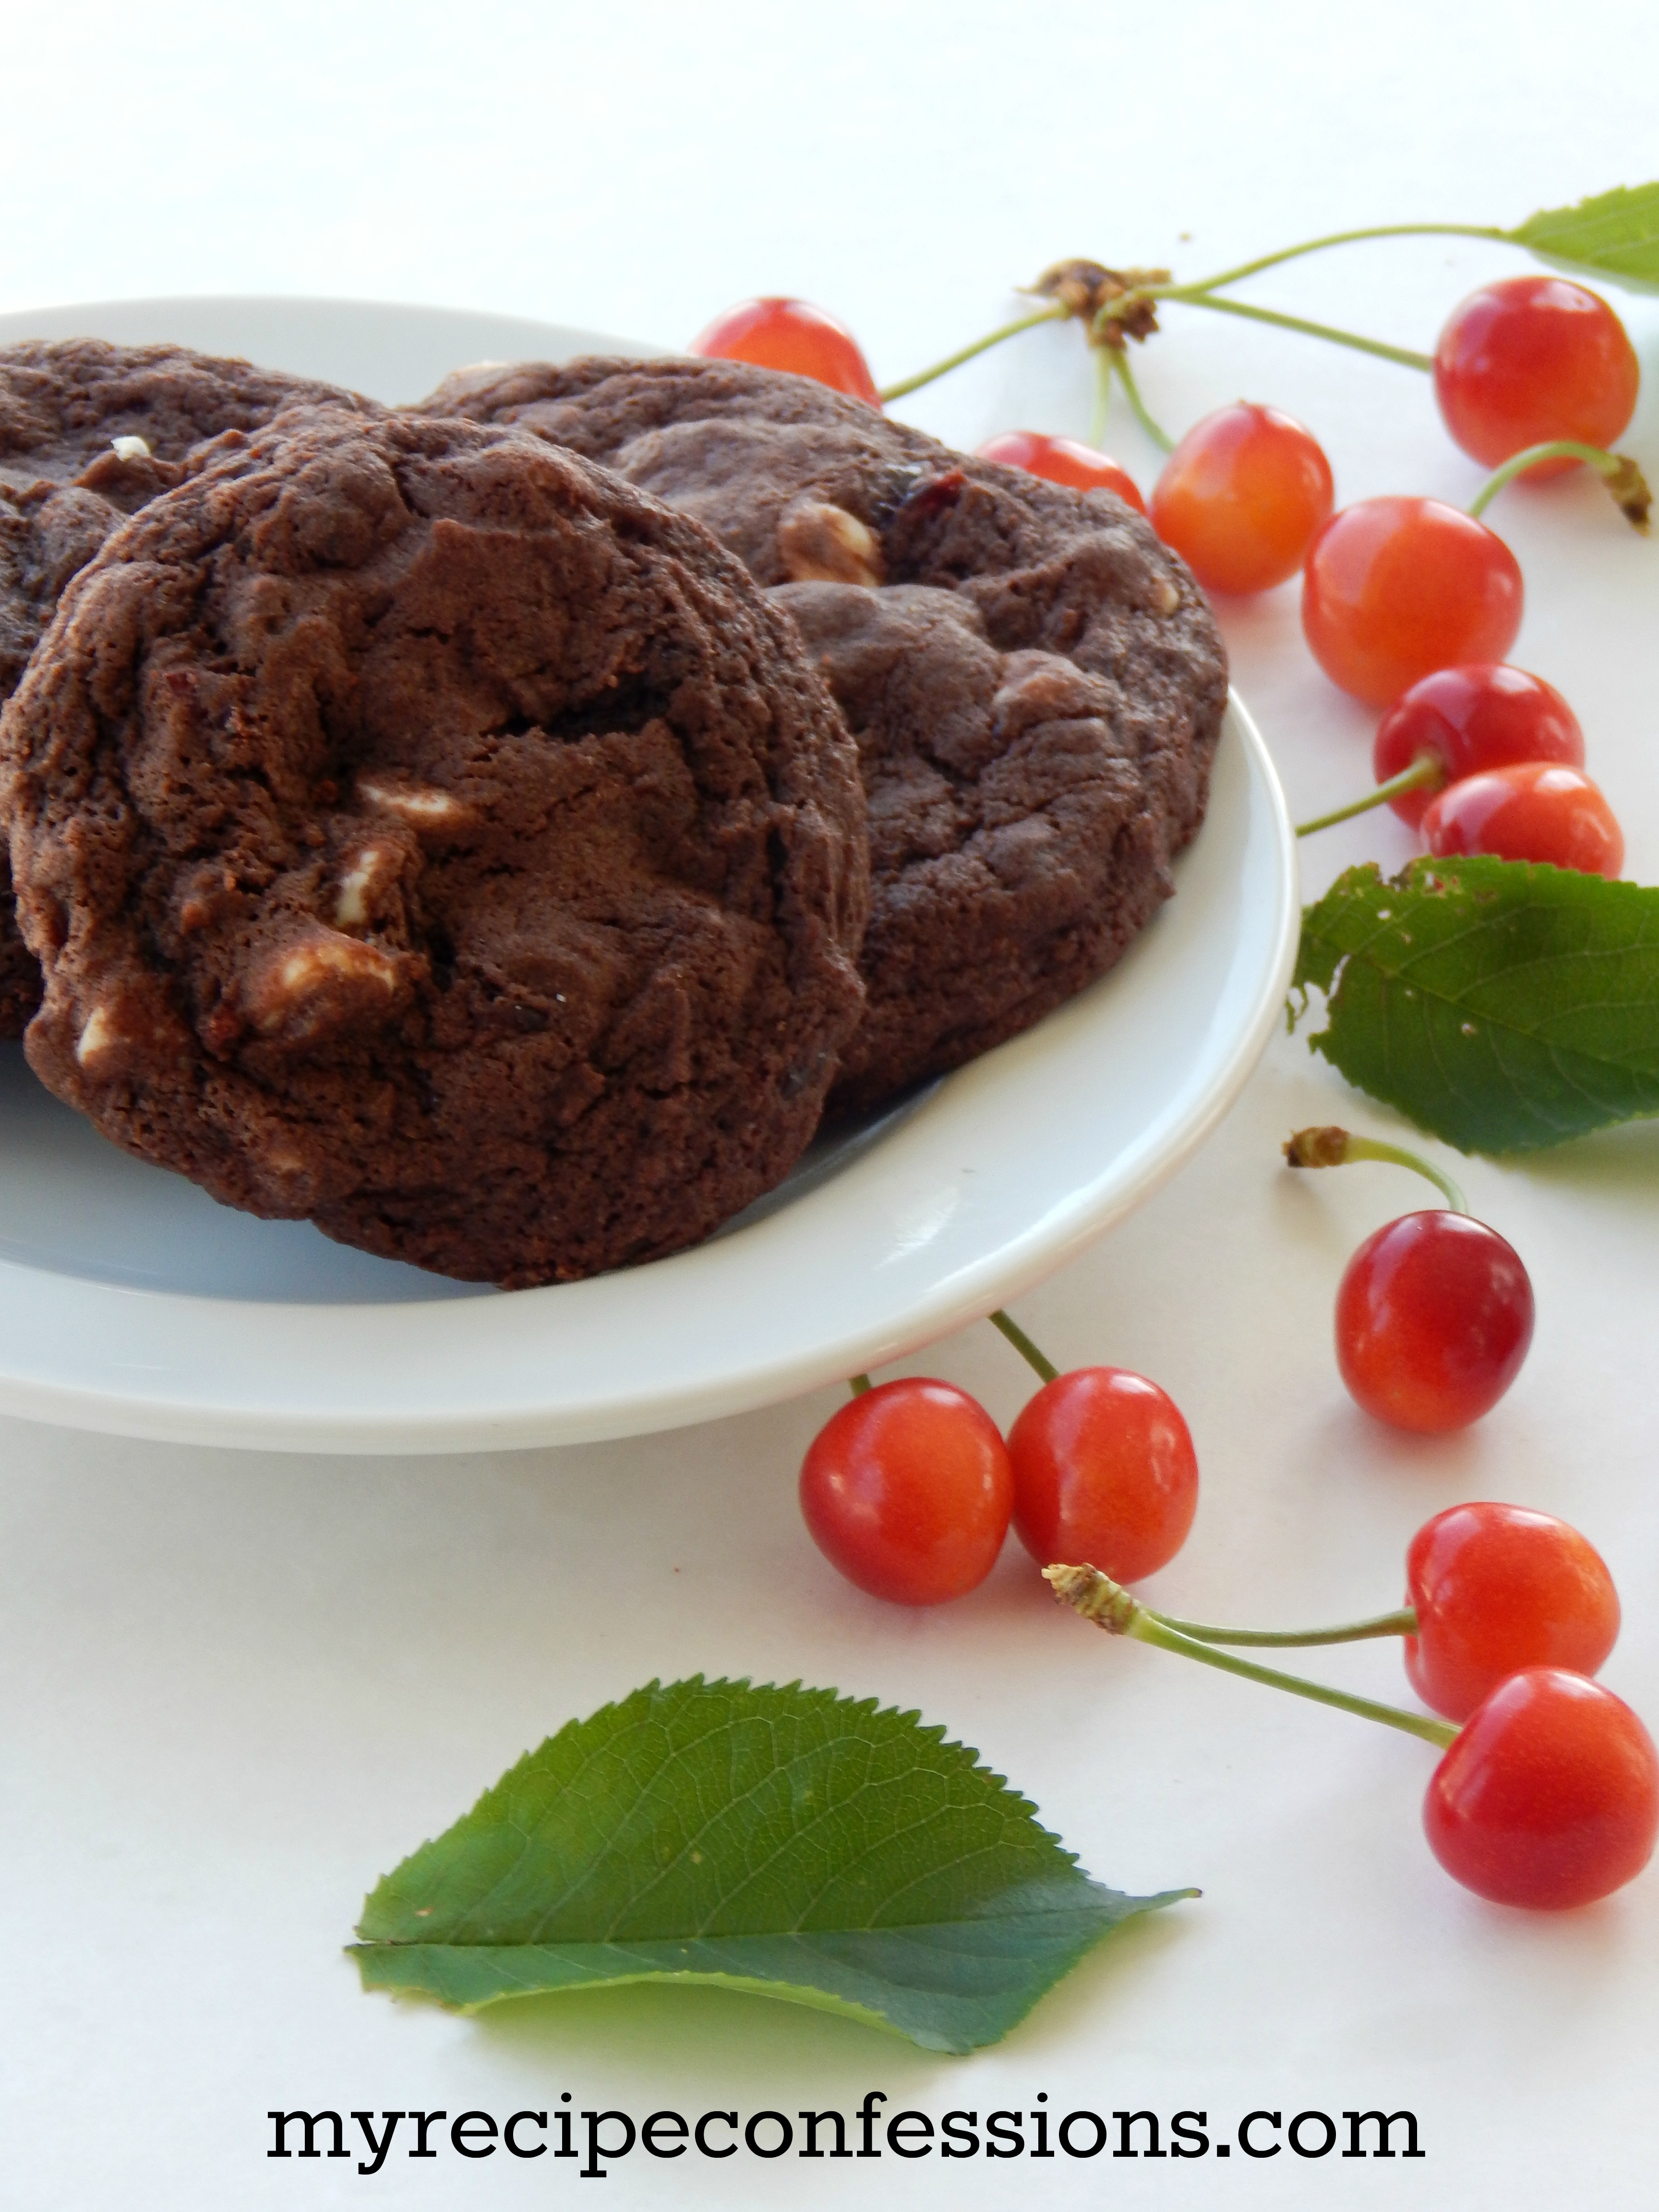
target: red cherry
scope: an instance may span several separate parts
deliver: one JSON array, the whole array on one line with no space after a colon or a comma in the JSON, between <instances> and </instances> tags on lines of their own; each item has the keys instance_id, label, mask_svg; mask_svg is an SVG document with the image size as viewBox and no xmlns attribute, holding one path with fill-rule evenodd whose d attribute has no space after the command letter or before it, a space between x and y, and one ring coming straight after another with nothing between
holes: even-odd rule
<instances>
[{"instance_id":1,"label":"red cherry","mask_svg":"<svg viewBox=\"0 0 1659 2212\"><path fill-rule=\"evenodd\" d=\"M1384 707L1425 675L1456 664L1503 660L1520 627L1524 592L1520 568L1504 543L1479 521L1443 502L1419 497L1382 496L1359 502L1334 516L1314 540L1305 564L1301 618L1310 647L1332 682L1368 703Z\"/></svg>"},{"instance_id":2,"label":"red cherry","mask_svg":"<svg viewBox=\"0 0 1659 2212\"><path fill-rule=\"evenodd\" d=\"M1611 1577L1598 1553L1578 1532L1553 1516L1508 1504L1479 1502L1457 1505L1434 1516L1414 1535L1407 1556L1407 1595L1418 1617L1418 1632L1405 1641L1405 1665L1413 1685L1424 1701L1450 1719L1462 1721L1508 1677L1528 1667L1549 1666L1588 1677L1597 1672L1615 1644L1621 1613Z\"/></svg>"},{"instance_id":3,"label":"red cherry","mask_svg":"<svg viewBox=\"0 0 1659 2212\"><path fill-rule=\"evenodd\" d=\"M1470 775L1434 795L1422 817L1421 830L1428 851L1437 856L1481 854L1510 860L1551 863L1559 867L1616 878L1624 863L1624 840L1616 819L1600 789L1578 769L1547 760L1512 763Z\"/></svg>"},{"instance_id":4,"label":"red cherry","mask_svg":"<svg viewBox=\"0 0 1659 2212\"><path fill-rule=\"evenodd\" d=\"M1466 1887L1493 1902L1536 1909L1562 1909L1594 1902L1632 1880L1651 1856L1659 1832L1659 1757L1645 1727L1626 1705L1600 1684L1555 1668L1531 1668L1508 1678L1474 1712L1437 1767L1424 1802L1424 1825L1431 1848L1444 1869Z\"/></svg>"},{"instance_id":5,"label":"red cherry","mask_svg":"<svg viewBox=\"0 0 1659 2212\"><path fill-rule=\"evenodd\" d=\"M1585 755L1582 730L1573 712L1559 691L1541 678L1504 664L1480 663L1437 671L1413 685L1392 707L1377 728L1373 751L1375 778L1380 784L1405 771L1425 752L1439 759L1449 783L1480 770L1522 761L1554 761L1582 768ZM1419 788L1389 801L1395 813L1414 828L1420 822L1431 794Z\"/></svg>"},{"instance_id":6,"label":"red cherry","mask_svg":"<svg viewBox=\"0 0 1659 2212\"><path fill-rule=\"evenodd\" d=\"M1639 384L1639 362L1620 318L1598 295L1561 277L1529 274L1486 285L1461 304L1441 332L1433 374L1440 410L1455 442L1476 459L1492 467L1533 445L1564 438L1606 448L1625 430L1634 411ZM1580 464L1558 458L1524 471L1530 480L1549 477Z\"/></svg>"},{"instance_id":7,"label":"red cherry","mask_svg":"<svg viewBox=\"0 0 1659 2212\"><path fill-rule=\"evenodd\" d=\"M1010 431L991 438L977 448L979 457L1011 467L1022 468L1042 477L1082 490L1102 489L1112 491L1144 515L1145 501L1132 477L1115 461L1089 446L1067 438L1027 431Z\"/></svg>"},{"instance_id":8,"label":"red cherry","mask_svg":"<svg viewBox=\"0 0 1659 2212\"><path fill-rule=\"evenodd\" d=\"M971 1590L991 1571L1006 1534L1013 1502L1013 1480L1007 1448L990 1416L973 1399L948 1382L902 1378L869 1389L841 1407L815 1437L803 1462L799 1496L808 1528L821 1551L846 1577L872 1595L914 1606L939 1603Z\"/></svg>"},{"instance_id":9,"label":"red cherry","mask_svg":"<svg viewBox=\"0 0 1659 2212\"><path fill-rule=\"evenodd\" d=\"M1291 417L1268 406L1239 401L1206 417L1188 432L1170 454L1154 488L1150 514L1158 534L1182 556L1202 586L1216 592L1249 594L1284 582L1301 568L1312 539L1333 512L1334 483L1328 459L1310 433Z\"/></svg>"},{"instance_id":10,"label":"red cherry","mask_svg":"<svg viewBox=\"0 0 1659 2212\"><path fill-rule=\"evenodd\" d=\"M1355 1401L1376 1418L1402 1429L1436 1434L1466 1426L1487 1412L1506 1391L1523 1362L1532 1335L1535 1309L1529 1279L1519 1256L1499 1234L1468 1215L1437 1208L1408 1214L1380 1228L1357 1249L1344 1274L1335 1305L1336 1350L1342 1377Z\"/></svg>"},{"instance_id":11,"label":"red cherry","mask_svg":"<svg viewBox=\"0 0 1659 2212\"><path fill-rule=\"evenodd\" d=\"M1188 1533L1197 1506L1198 1471L1191 1436L1178 1409L1159 1386L1129 1370L1099 1366L1067 1373L1046 1384L1024 1407L1008 1437L1015 1491L1014 1524L1021 1540L1040 1565L1088 1563L1120 1582L1132 1582L1155 1571L1176 1554Z\"/></svg>"},{"instance_id":12,"label":"red cherry","mask_svg":"<svg viewBox=\"0 0 1659 2212\"><path fill-rule=\"evenodd\" d=\"M688 351L702 356L732 359L807 377L879 407L880 397L863 354L849 331L838 320L802 300L770 296L746 301L719 315L692 343Z\"/></svg>"}]
</instances>

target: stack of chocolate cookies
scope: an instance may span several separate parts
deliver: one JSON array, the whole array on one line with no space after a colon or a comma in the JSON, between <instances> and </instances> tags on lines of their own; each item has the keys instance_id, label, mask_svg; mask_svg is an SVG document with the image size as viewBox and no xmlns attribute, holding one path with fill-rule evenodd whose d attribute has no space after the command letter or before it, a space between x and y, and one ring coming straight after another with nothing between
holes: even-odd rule
<instances>
[{"instance_id":1,"label":"stack of chocolate cookies","mask_svg":"<svg viewBox=\"0 0 1659 2212\"><path fill-rule=\"evenodd\" d=\"M1226 685L1219 636L1188 574L1125 506L953 453L866 406L800 380L720 362L592 361L465 372L408 410L169 348L124 352L89 343L0 350L0 764L17 906L0 941L0 1011L43 1080L117 1142L259 1215L308 1218L341 1240L459 1277L519 1285L573 1279L692 1244L787 1175L823 1115L874 1107L1024 1030L1109 966L1172 889L1170 862L1200 823Z\"/></svg>"}]
</instances>

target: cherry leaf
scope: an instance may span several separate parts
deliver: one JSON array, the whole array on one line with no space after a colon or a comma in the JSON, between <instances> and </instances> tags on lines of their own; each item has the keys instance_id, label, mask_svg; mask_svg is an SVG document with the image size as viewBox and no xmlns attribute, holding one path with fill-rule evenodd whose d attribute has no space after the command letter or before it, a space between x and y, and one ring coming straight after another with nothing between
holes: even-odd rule
<instances>
[{"instance_id":1,"label":"cherry leaf","mask_svg":"<svg viewBox=\"0 0 1659 2212\"><path fill-rule=\"evenodd\" d=\"M384 1878L367 1899L354 1951L365 1987L423 1996L465 2012L503 1998L641 1981L714 1984L848 2014L938 2051L963 2052L1000 2039L1085 1954L1125 1921L1196 1892L1130 1898L1096 1884L1037 1820L1034 1808L967 1749L909 1715L822 1690L696 1678L665 1686L656 1682L563 1729L520 1761L472 1810Z\"/></svg>"},{"instance_id":2,"label":"cherry leaf","mask_svg":"<svg viewBox=\"0 0 1659 2212\"><path fill-rule=\"evenodd\" d=\"M1565 208L1539 211L1508 234L1513 242L1527 247L1537 258L1576 276L1591 275L1636 291L1659 292L1659 182L1631 188L1620 187Z\"/></svg>"},{"instance_id":3,"label":"cherry leaf","mask_svg":"<svg viewBox=\"0 0 1659 2212\"><path fill-rule=\"evenodd\" d=\"M1390 882L1371 864L1349 870L1304 916L1291 1021L1301 1018L1310 988L1326 994L1327 1026L1309 1040L1351 1082L1462 1151L1501 1154L1539 1149L1628 1119L1659 1114L1659 890L1544 866L1480 857L1416 860Z\"/></svg>"}]
</instances>

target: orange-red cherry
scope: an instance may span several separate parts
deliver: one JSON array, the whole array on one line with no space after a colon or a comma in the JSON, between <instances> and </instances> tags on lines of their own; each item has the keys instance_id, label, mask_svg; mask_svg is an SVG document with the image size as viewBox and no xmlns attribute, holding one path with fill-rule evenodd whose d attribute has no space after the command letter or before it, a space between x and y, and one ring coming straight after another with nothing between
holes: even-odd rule
<instances>
[{"instance_id":1,"label":"orange-red cherry","mask_svg":"<svg viewBox=\"0 0 1659 2212\"><path fill-rule=\"evenodd\" d=\"M1336 1351L1342 1379L1358 1403L1377 1419L1408 1431L1436 1434L1464 1427L1487 1413L1510 1387L1525 1358L1534 1330L1534 1299L1526 1268L1508 1242L1485 1224L1449 1209L1432 1209L1402 1216L1374 1232L1354 1253L1340 1285L1335 1312Z\"/></svg>"},{"instance_id":2,"label":"orange-red cherry","mask_svg":"<svg viewBox=\"0 0 1659 2212\"><path fill-rule=\"evenodd\" d=\"M1485 854L1503 859L1540 862L1613 878L1619 876L1624 860L1624 838L1619 824L1601 791L1582 770L1562 763L1534 760L1492 768L1463 779L1434 795L1424 812L1420 829L1429 852L1437 856Z\"/></svg>"},{"instance_id":3,"label":"orange-red cherry","mask_svg":"<svg viewBox=\"0 0 1659 2212\"><path fill-rule=\"evenodd\" d=\"M1335 684L1369 704L1385 706L1435 670L1472 662L1504 660L1519 629L1524 605L1522 572L1508 546L1484 525L1457 509L1431 499L1388 495L1360 501L1334 515L1315 538L1306 560L1302 603L1304 633L1316 659Z\"/></svg>"},{"instance_id":4,"label":"orange-red cherry","mask_svg":"<svg viewBox=\"0 0 1659 2212\"><path fill-rule=\"evenodd\" d=\"M1178 1409L1158 1385L1130 1370L1098 1366L1073 1371L1045 1384L1022 1410L1008 1436L1015 1490L1014 1525L1022 1542L1040 1565L1091 1564L1119 1582L1132 1582L1154 1572L1177 1553L1190 1529L1198 1501L1198 1468L1190 1433Z\"/></svg>"},{"instance_id":5,"label":"orange-red cherry","mask_svg":"<svg viewBox=\"0 0 1659 2212\"><path fill-rule=\"evenodd\" d=\"M1206 591L1250 594L1284 582L1298 571L1317 532L1332 514L1334 485L1328 459L1310 433L1291 416L1268 406L1240 401L1204 418L1186 434L1169 457L1154 487L1149 514L1160 537L1181 555Z\"/></svg>"},{"instance_id":6,"label":"orange-red cherry","mask_svg":"<svg viewBox=\"0 0 1659 2212\"><path fill-rule=\"evenodd\" d=\"M805 301L769 295L744 301L715 318L688 348L694 356L731 359L802 375L879 407L881 399L863 353L849 331L837 319Z\"/></svg>"},{"instance_id":7,"label":"orange-red cherry","mask_svg":"<svg viewBox=\"0 0 1659 2212\"><path fill-rule=\"evenodd\" d=\"M1465 1721L1504 1680L1529 1666L1550 1666L1594 1676L1614 1646L1621 1613L1612 1577L1599 1554L1578 1531L1551 1515L1506 1504L1482 1501L1457 1505L1434 1516L1414 1535L1407 1555L1407 1596L1417 1616L1418 1632L1404 1641L1406 1670L1419 1695L1436 1711L1453 1720Z\"/></svg>"},{"instance_id":8,"label":"orange-red cherry","mask_svg":"<svg viewBox=\"0 0 1659 2212\"><path fill-rule=\"evenodd\" d=\"M1616 313L1596 295L1562 276L1528 274L1485 285L1458 306L1440 335L1434 362L1435 393L1455 442L1477 460L1492 467L1534 444L1565 439L1607 448L1626 429L1634 411L1639 386L1638 358ZM1540 479L1579 465L1559 458L1535 465L1524 475Z\"/></svg>"},{"instance_id":9,"label":"orange-red cherry","mask_svg":"<svg viewBox=\"0 0 1659 2212\"><path fill-rule=\"evenodd\" d=\"M1095 448L1069 438L1023 430L1002 433L978 447L978 456L1007 466L1022 468L1042 477L1082 490L1105 489L1115 493L1143 514L1146 506L1133 478L1119 464Z\"/></svg>"},{"instance_id":10,"label":"orange-red cherry","mask_svg":"<svg viewBox=\"0 0 1659 2212\"><path fill-rule=\"evenodd\" d=\"M1426 753L1438 760L1447 784L1486 769L1530 761L1552 761L1582 769L1585 755L1583 731L1570 705L1557 690L1540 678L1505 664L1480 663L1441 670L1416 683L1391 707L1376 730L1372 763L1378 783L1391 780ZM1397 815L1414 827L1419 823L1432 794L1421 788L1401 794L1389 802Z\"/></svg>"},{"instance_id":11,"label":"orange-red cherry","mask_svg":"<svg viewBox=\"0 0 1659 2212\"><path fill-rule=\"evenodd\" d=\"M1424 1825L1431 1847L1444 1869L1470 1890L1495 1903L1532 1909L1560 1910L1591 1903L1626 1885L1647 1865L1659 1836L1659 1756L1646 1729L1632 1711L1604 1686L1565 1670L1533 1668L1508 1677L1475 1711L1439 1762L1425 1798Z\"/></svg>"},{"instance_id":12,"label":"orange-red cherry","mask_svg":"<svg viewBox=\"0 0 1659 2212\"><path fill-rule=\"evenodd\" d=\"M842 1406L815 1437L802 1464L799 1497L809 1530L819 1548L844 1577L873 1595L910 1605L933 1605L965 1594L988 1576L1006 1539L1013 1503L1013 1480L1008 1450L991 1417L969 1395L944 1381L904 1378L876 1386Z\"/></svg>"}]
</instances>

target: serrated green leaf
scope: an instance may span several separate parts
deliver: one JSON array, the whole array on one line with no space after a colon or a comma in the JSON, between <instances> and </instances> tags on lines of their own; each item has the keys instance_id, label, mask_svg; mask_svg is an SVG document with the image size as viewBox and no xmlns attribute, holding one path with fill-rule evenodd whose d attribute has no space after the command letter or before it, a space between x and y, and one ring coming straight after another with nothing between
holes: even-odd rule
<instances>
[{"instance_id":1,"label":"serrated green leaf","mask_svg":"<svg viewBox=\"0 0 1659 2212\"><path fill-rule=\"evenodd\" d=\"M1544 866L1471 858L1415 861L1389 883L1371 865L1350 870L1305 914L1293 989L1325 991L1328 1025L1309 1041L1352 1082L1462 1151L1503 1154L1538 1149L1629 1119L1659 1113L1659 890Z\"/></svg>"},{"instance_id":2,"label":"serrated green leaf","mask_svg":"<svg viewBox=\"0 0 1659 2212\"><path fill-rule=\"evenodd\" d=\"M1620 187L1565 208L1539 211L1507 235L1543 261L1576 275L1592 274L1628 289L1659 292L1659 182L1632 188Z\"/></svg>"},{"instance_id":3,"label":"serrated green leaf","mask_svg":"<svg viewBox=\"0 0 1659 2212\"><path fill-rule=\"evenodd\" d=\"M849 2014L933 2049L960 2053L1000 2039L1087 1950L1125 1920L1196 1892L1129 1898L1096 1884L1036 1820L1032 1806L937 1726L835 1692L698 1679L646 1687L561 1731L522 1760L461 1820L384 1878L367 1899L354 1950L365 1987L420 1994L465 2011L509 1996L646 1980L721 1984Z\"/></svg>"}]
</instances>

